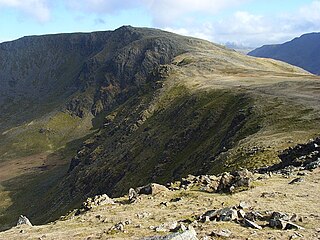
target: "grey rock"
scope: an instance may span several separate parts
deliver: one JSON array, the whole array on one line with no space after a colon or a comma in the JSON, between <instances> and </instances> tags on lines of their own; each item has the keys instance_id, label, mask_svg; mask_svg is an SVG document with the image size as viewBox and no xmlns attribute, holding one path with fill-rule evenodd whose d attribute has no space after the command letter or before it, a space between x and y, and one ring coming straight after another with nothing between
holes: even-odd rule
<instances>
[{"instance_id":1,"label":"grey rock","mask_svg":"<svg viewBox=\"0 0 320 240\"><path fill-rule=\"evenodd\" d=\"M181 233L174 233L164 236L154 236L142 238L141 240L198 240L196 232L192 227L188 227L190 228L188 230Z\"/></svg>"},{"instance_id":2,"label":"grey rock","mask_svg":"<svg viewBox=\"0 0 320 240\"><path fill-rule=\"evenodd\" d=\"M247 214L241 209L237 211L238 217L241 218L245 218L245 214Z\"/></svg>"},{"instance_id":3,"label":"grey rock","mask_svg":"<svg viewBox=\"0 0 320 240\"><path fill-rule=\"evenodd\" d=\"M217 220L224 221L231 221L237 219L238 215L236 210L228 208L225 208L221 210L220 214L220 218Z\"/></svg>"},{"instance_id":4,"label":"grey rock","mask_svg":"<svg viewBox=\"0 0 320 240\"><path fill-rule=\"evenodd\" d=\"M18 220L17 222L17 226L22 225L24 225L33 226L30 221L26 216L20 215Z\"/></svg>"},{"instance_id":5,"label":"grey rock","mask_svg":"<svg viewBox=\"0 0 320 240\"><path fill-rule=\"evenodd\" d=\"M174 221L170 222L164 223L154 228L155 231L158 232L165 232L172 231L177 228L178 224L176 221Z\"/></svg>"},{"instance_id":6,"label":"grey rock","mask_svg":"<svg viewBox=\"0 0 320 240\"><path fill-rule=\"evenodd\" d=\"M239 204L238 208L241 209L247 209L251 206L249 204L244 201L241 201Z\"/></svg>"},{"instance_id":7,"label":"grey rock","mask_svg":"<svg viewBox=\"0 0 320 240\"><path fill-rule=\"evenodd\" d=\"M104 205L111 204L115 204L113 200L106 194L101 194L103 195L97 195L93 198L89 198L84 202L83 203L81 209L83 211L87 211L93 208Z\"/></svg>"},{"instance_id":8,"label":"grey rock","mask_svg":"<svg viewBox=\"0 0 320 240\"><path fill-rule=\"evenodd\" d=\"M250 187L250 184L253 174L249 171L245 169L243 170L230 173L225 173L222 175L217 188L217 192L221 192L232 193L237 191L246 189Z\"/></svg>"},{"instance_id":9,"label":"grey rock","mask_svg":"<svg viewBox=\"0 0 320 240\"><path fill-rule=\"evenodd\" d=\"M208 218L213 220L215 218L219 215L219 210L210 210L206 212L199 218L202 219L208 217Z\"/></svg>"},{"instance_id":10,"label":"grey rock","mask_svg":"<svg viewBox=\"0 0 320 240\"><path fill-rule=\"evenodd\" d=\"M296 224L289 221L290 222L287 222L285 229L292 229L303 230L304 228Z\"/></svg>"},{"instance_id":11,"label":"grey rock","mask_svg":"<svg viewBox=\"0 0 320 240\"><path fill-rule=\"evenodd\" d=\"M247 219L244 219L244 224L249 227L256 229L262 229L262 227L254 222Z\"/></svg>"},{"instance_id":12,"label":"grey rock","mask_svg":"<svg viewBox=\"0 0 320 240\"><path fill-rule=\"evenodd\" d=\"M149 195L149 194L154 195L159 194L157 193L165 192L169 191L169 189L162 185L156 183L152 183L141 187L139 187L136 189L136 193L140 194L144 194Z\"/></svg>"},{"instance_id":13,"label":"grey rock","mask_svg":"<svg viewBox=\"0 0 320 240\"><path fill-rule=\"evenodd\" d=\"M256 211L251 211L246 213L245 214L245 218L252 221L260 220L264 220L264 216L258 212Z\"/></svg>"},{"instance_id":14,"label":"grey rock","mask_svg":"<svg viewBox=\"0 0 320 240\"><path fill-rule=\"evenodd\" d=\"M273 228L285 229L288 221L290 220L289 215L285 214L286 213L277 212L273 212L271 215L269 222L269 226Z\"/></svg>"},{"instance_id":15,"label":"grey rock","mask_svg":"<svg viewBox=\"0 0 320 240\"><path fill-rule=\"evenodd\" d=\"M136 215L138 219L142 219L147 218L151 216L151 213L147 212L143 212L141 213L137 213L137 215Z\"/></svg>"},{"instance_id":16,"label":"grey rock","mask_svg":"<svg viewBox=\"0 0 320 240\"><path fill-rule=\"evenodd\" d=\"M111 227L108 231L108 233L115 232L113 231L120 232L124 232L125 230L124 231L125 226L130 224L132 223L131 220L125 220L127 221L120 222Z\"/></svg>"},{"instance_id":17,"label":"grey rock","mask_svg":"<svg viewBox=\"0 0 320 240\"><path fill-rule=\"evenodd\" d=\"M312 170L317 168L320 167L320 158L317 158L319 159L306 165L305 168L307 170Z\"/></svg>"},{"instance_id":18,"label":"grey rock","mask_svg":"<svg viewBox=\"0 0 320 240\"><path fill-rule=\"evenodd\" d=\"M202 222L206 222L209 218L212 222L213 220L222 221L230 221L234 220L238 218L238 214L236 210L228 207L226 208L225 208L217 210L210 210L206 212L202 215L201 214L200 219Z\"/></svg>"},{"instance_id":19,"label":"grey rock","mask_svg":"<svg viewBox=\"0 0 320 240\"><path fill-rule=\"evenodd\" d=\"M231 231L227 229L223 229L223 230L216 231L212 231L212 233L210 235L214 237L223 237L227 238L231 236L232 232Z\"/></svg>"},{"instance_id":20,"label":"grey rock","mask_svg":"<svg viewBox=\"0 0 320 240\"><path fill-rule=\"evenodd\" d=\"M130 188L128 194L129 201L132 203L136 201L138 197L138 195L134 189L132 188Z\"/></svg>"},{"instance_id":21,"label":"grey rock","mask_svg":"<svg viewBox=\"0 0 320 240\"><path fill-rule=\"evenodd\" d=\"M271 215L270 219L276 219L274 220L281 219L286 221L290 221L288 220L290 219L288 214L280 212L273 212Z\"/></svg>"},{"instance_id":22,"label":"grey rock","mask_svg":"<svg viewBox=\"0 0 320 240\"><path fill-rule=\"evenodd\" d=\"M293 180L289 182L289 184L293 184L302 182L305 180L302 178L297 178L293 179Z\"/></svg>"}]
</instances>

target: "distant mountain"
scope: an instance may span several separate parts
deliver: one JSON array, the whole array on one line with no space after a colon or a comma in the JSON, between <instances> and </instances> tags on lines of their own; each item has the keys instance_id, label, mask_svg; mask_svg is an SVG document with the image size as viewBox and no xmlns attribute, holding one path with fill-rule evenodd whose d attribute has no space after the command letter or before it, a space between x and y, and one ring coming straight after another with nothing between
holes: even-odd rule
<instances>
[{"instance_id":1,"label":"distant mountain","mask_svg":"<svg viewBox=\"0 0 320 240\"><path fill-rule=\"evenodd\" d=\"M276 45L266 45L256 49L248 53L248 55L258 57L271 58L283 61L288 63L302 68L314 74L320 75L320 33L308 33L310 34L305 34L298 38L296 38L291 41L282 44Z\"/></svg>"},{"instance_id":2,"label":"distant mountain","mask_svg":"<svg viewBox=\"0 0 320 240\"><path fill-rule=\"evenodd\" d=\"M246 54L254 49L253 47L246 46L240 43L240 44L233 42L227 42L223 45L226 47L230 49L232 49L236 51L241 53Z\"/></svg>"}]
</instances>

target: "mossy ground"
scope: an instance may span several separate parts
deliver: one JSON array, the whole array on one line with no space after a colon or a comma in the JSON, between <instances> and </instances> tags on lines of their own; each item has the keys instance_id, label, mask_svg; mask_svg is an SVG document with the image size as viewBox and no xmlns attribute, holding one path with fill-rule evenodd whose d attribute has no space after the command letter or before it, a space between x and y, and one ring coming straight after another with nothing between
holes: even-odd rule
<instances>
[{"instance_id":1,"label":"mossy ground","mask_svg":"<svg viewBox=\"0 0 320 240\"><path fill-rule=\"evenodd\" d=\"M0 150L0 160L2 161L22 157L28 156L48 151L49 152L54 152L60 148L65 146L65 144L71 140L78 138L88 133L90 129L90 119L81 119L78 117L73 116L67 112L56 112L50 115L10 129L3 132L0 141L1 145Z\"/></svg>"}]
</instances>

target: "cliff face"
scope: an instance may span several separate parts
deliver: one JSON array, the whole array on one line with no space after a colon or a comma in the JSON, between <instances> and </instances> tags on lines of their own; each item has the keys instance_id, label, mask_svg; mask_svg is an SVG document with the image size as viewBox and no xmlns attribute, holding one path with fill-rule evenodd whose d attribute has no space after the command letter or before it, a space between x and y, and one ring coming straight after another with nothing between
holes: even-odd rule
<instances>
[{"instance_id":1,"label":"cliff face","mask_svg":"<svg viewBox=\"0 0 320 240\"><path fill-rule=\"evenodd\" d=\"M149 30L138 30L131 27L122 27L113 32L99 32L87 34L66 34L42 36L26 37L12 42L2 43L0 47L0 65L1 69L0 78L1 83L0 96L0 105L9 111L11 107L23 104L28 104L32 107L36 105L40 108L47 103L57 103L53 106L61 107L62 103L66 104L66 109L81 117L86 113L91 113L95 115L104 109L111 109L113 105L123 101L129 93L134 92L140 85L145 83L155 65L168 63L176 54L183 52L185 47L181 42L181 48L176 48L178 40L164 40L166 36L161 36L160 32L154 31L154 35L144 38ZM27 120L22 117L20 121Z\"/></svg>"}]
</instances>

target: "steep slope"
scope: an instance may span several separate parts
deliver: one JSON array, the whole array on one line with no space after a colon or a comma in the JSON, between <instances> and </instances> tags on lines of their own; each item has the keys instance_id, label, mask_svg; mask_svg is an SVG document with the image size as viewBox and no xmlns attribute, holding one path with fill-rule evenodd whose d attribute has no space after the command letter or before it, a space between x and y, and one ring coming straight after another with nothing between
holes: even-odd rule
<instances>
[{"instance_id":1,"label":"steep slope","mask_svg":"<svg viewBox=\"0 0 320 240\"><path fill-rule=\"evenodd\" d=\"M256 49L248 53L248 55L252 56L270 58L283 61L293 65L298 66L312 73L319 75L320 73L320 59L319 55L320 47L320 33L308 33L310 34L305 34L298 38L296 38L291 41L282 44L274 45L266 45Z\"/></svg>"},{"instance_id":2,"label":"steep slope","mask_svg":"<svg viewBox=\"0 0 320 240\"><path fill-rule=\"evenodd\" d=\"M133 185L142 185L151 181L163 183L191 174L217 173L242 167L254 168L268 165L278 161L278 151L295 142L304 141L317 135L320 129L317 123L319 116L319 109L313 109L319 102L319 83L318 79L295 67L271 60L257 60L200 40L195 48L174 58L172 63L159 68L156 75L157 88L153 85L142 88L139 94L130 98L123 104L105 115L103 128L92 137L87 140L72 161L65 179L53 191L55 195L47 196L54 205L51 216L69 207L60 203L72 201L75 206L83 200L83 196L106 193L112 196L118 196L126 192ZM303 85L306 89L297 94L296 87L301 89Z\"/></svg>"},{"instance_id":3,"label":"steep slope","mask_svg":"<svg viewBox=\"0 0 320 240\"><path fill-rule=\"evenodd\" d=\"M218 173L243 167L254 168L269 165L278 161L278 151L298 142L304 141L319 134L319 95L320 83L318 78L296 67L273 60L251 58L206 41L185 37L155 29L122 27L112 32L31 37L30 39L48 39L54 43L63 37L80 47L71 54L87 53L81 55L79 62L65 71L59 67L46 67L41 70L47 73L56 71L63 74L60 80L53 74L49 81L52 85L39 81L39 90L43 84L47 93L42 95L28 89L30 85L16 84L10 86L22 96L16 99L13 93L4 90L3 99L8 114L0 117L5 126L0 137L1 169L23 162L39 153L46 153L45 160L36 163L25 171L5 178L1 183L3 191L0 196L3 200L0 207L0 218L3 228L10 227L21 213L29 216L34 223L42 223L57 218L70 209L79 205L86 197L101 193L107 193L112 196L120 196L132 186L142 185L152 181L163 183L191 174ZM37 68L34 64L21 65L28 70L17 71L31 73L30 77L21 77L20 81L33 78ZM60 47L51 51L62 54L52 59L58 66L68 48ZM19 99L26 100L31 96L30 107L19 105ZM13 69L14 61L19 62L19 57L5 64L7 69ZM2 81L9 88L8 77L3 77ZM83 45L81 36L90 40ZM25 47L26 52L35 50ZM42 62L50 61L45 58ZM60 85L58 80L65 84Z\"/></svg>"},{"instance_id":4,"label":"steep slope","mask_svg":"<svg viewBox=\"0 0 320 240\"><path fill-rule=\"evenodd\" d=\"M86 34L67 34L29 37L20 39L16 41L1 44L1 65L4 70L1 74L1 108L3 112L0 117L1 128L0 143L0 165L2 174L1 179L0 210L2 227L11 220L6 220L11 214L27 208L36 210L38 207L33 204L40 196L59 180L63 174L67 171L71 156L75 154L82 137L90 136L101 125L100 115L121 104L131 96L136 95L147 81L153 78L153 70L160 64L168 63L175 56L188 50L188 45L192 46L192 40L158 30L144 29L137 29L126 26L118 29L113 32L102 32ZM24 198L30 199L30 206L26 206ZM11 205L11 210L6 210Z\"/></svg>"},{"instance_id":5,"label":"steep slope","mask_svg":"<svg viewBox=\"0 0 320 240\"><path fill-rule=\"evenodd\" d=\"M317 210L320 206L319 201L320 161L309 162L319 157L319 145L309 142L308 144L297 146L293 149L288 149L284 155L298 157L291 159L291 165L287 158L282 166L277 166L277 171L262 174L249 172L245 170L238 172L243 179L249 176L249 188L232 194L223 194L212 191L223 182L226 182L226 178L210 175L190 176L168 185L169 189L164 186L153 184L148 185L154 190L140 194L130 201L128 195L111 199L104 195L95 196L86 200L81 207L70 212L56 221L45 225L37 226L20 225L4 232L0 232L0 238L9 240L26 239L141 239L162 239L167 236L186 234L192 230L192 234L197 237L192 239L268 239L272 238L281 239L319 239L320 235L319 227L320 217ZM189 239L181 235L179 239ZM229 173L222 176L230 176ZM318 138L316 142L320 142Z\"/></svg>"}]
</instances>

